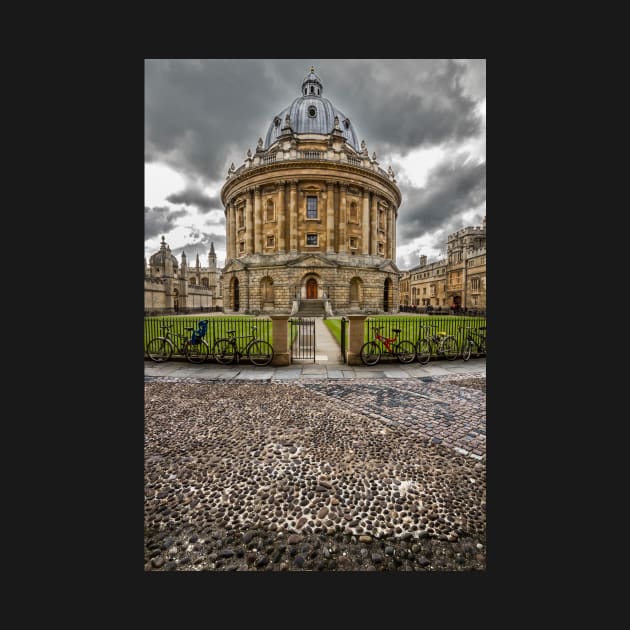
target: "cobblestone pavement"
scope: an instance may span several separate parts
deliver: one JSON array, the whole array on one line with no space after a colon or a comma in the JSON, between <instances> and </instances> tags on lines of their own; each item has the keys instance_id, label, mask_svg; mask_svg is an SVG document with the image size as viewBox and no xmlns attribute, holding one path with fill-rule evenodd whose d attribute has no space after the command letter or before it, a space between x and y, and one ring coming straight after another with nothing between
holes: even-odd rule
<instances>
[{"instance_id":1,"label":"cobblestone pavement","mask_svg":"<svg viewBox=\"0 0 630 630\"><path fill-rule=\"evenodd\" d=\"M485 570L485 369L483 373L399 379L323 380L304 374L298 382L226 382L164 377L145 379L145 570Z\"/></svg>"}]
</instances>

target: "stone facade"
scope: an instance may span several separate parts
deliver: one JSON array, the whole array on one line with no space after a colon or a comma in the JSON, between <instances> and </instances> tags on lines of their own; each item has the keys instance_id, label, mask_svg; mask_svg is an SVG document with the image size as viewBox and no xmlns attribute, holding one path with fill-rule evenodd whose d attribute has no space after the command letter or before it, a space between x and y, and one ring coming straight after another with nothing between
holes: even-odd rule
<instances>
[{"instance_id":1,"label":"stone facade","mask_svg":"<svg viewBox=\"0 0 630 630\"><path fill-rule=\"evenodd\" d=\"M334 314L357 312L394 312L398 310L398 281L400 273L396 265L396 223L401 197L391 167L387 172L380 168L375 155L369 156L365 142L357 146L356 131L349 120L322 97L323 87L313 68L302 84L302 96L273 120L264 143L261 137L254 155L249 150L244 164L237 170L232 164L221 192L226 220L226 264L223 270L224 310L229 313L291 312L295 301L328 299Z\"/></svg>"},{"instance_id":2,"label":"stone facade","mask_svg":"<svg viewBox=\"0 0 630 630\"><path fill-rule=\"evenodd\" d=\"M150 258L150 262L144 261L144 313L167 314L181 312L200 312L222 308L222 296L220 274L216 264L216 257L213 244L208 255L208 267L201 267L198 254L194 267L188 267L185 251L181 256L181 264L172 253L163 236L160 250Z\"/></svg>"},{"instance_id":3,"label":"stone facade","mask_svg":"<svg viewBox=\"0 0 630 630\"><path fill-rule=\"evenodd\" d=\"M428 306L443 308L486 309L486 221L485 216L482 226L466 227L448 236L447 243L447 258L428 264L426 255L421 255L419 265L403 272L401 278L401 306L426 308Z\"/></svg>"}]
</instances>

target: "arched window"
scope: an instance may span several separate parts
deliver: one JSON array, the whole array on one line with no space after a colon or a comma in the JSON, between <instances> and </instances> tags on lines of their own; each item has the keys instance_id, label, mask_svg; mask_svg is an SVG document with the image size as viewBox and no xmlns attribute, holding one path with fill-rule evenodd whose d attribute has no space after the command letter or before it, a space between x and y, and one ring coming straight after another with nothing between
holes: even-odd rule
<instances>
[{"instance_id":1,"label":"arched window","mask_svg":"<svg viewBox=\"0 0 630 630\"><path fill-rule=\"evenodd\" d=\"M261 280L261 299L263 303L273 302L274 298L273 289L273 281L271 277L267 276Z\"/></svg>"},{"instance_id":2,"label":"arched window","mask_svg":"<svg viewBox=\"0 0 630 630\"><path fill-rule=\"evenodd\" d=\"M201 279L201 284L206 287L210 286L209 285L209 281L208 278L205 278L205 277Z\"/></svg>"},{"instance_id":3,"label":"arched window","mask_svg":"<svg viewBox=\"0 0 630 630\"><path fill-rule=\"evenodd\" d=\"M189 283L192 287L192 285L196 285L196 279L195 277L191 277L189 280Z\"/></svg>"},{"instance_id":4,"label":"arched window","mask_svg":"<svg viewBox=\"0 0 630 630\"><path fill-rule=\"evenodd\" d=\"M267 202L266 209L266 214L265 221L269 222L274 221L275 217L274 208L274 204L273 200L269 199Z\"/></svg>"}]
</instances>

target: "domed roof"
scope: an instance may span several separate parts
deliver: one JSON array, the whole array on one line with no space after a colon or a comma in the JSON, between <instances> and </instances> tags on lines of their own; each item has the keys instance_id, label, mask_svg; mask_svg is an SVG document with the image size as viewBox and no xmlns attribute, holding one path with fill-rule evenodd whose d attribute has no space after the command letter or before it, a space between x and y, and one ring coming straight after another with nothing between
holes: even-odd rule
<instances>
[{"instance_id":1,"label":"domed roof","mask_svg":"<svg viewBox=\"0 0 630 630\"><path fill-rule=\"evenodd\" d=\"M332 133L335 123L335 116L339 121L339 127L348 144L358 152L359 148L358 134L350 120L327 99L322 97L323 87L320 79L311 66L311 71L304 79L302 85L302 95L294 100L291 105L280 112L272 121L265 137L264 148L268 149L278 138L286 124L286 116L288 115L291 128L294 133L301 134L310 133L327 135Z\"/></svg>"},{"instance_id":2,"label":"domed roof","mask_svg":"<svg viewBox=\"0 0 630 630\"><path fill-rule=\"evenodd\" d=\"M175 272L178 268L178 263L177 259L174 255L170 254L170 249L167 245L163 235L161 244L160 249L157 253L153 254L150 258L150 266L160 266L164 267L166 259L169 254L173 265L173 269Z\"/></svg>"}]
</instances>

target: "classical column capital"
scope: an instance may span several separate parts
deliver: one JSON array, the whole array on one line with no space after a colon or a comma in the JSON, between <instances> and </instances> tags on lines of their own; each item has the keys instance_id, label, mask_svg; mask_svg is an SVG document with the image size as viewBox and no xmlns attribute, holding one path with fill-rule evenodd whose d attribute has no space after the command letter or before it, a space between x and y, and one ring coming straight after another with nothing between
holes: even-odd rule
<instances>
[{"instance_id":1,"label":"classical column capital","mask_svg":"<svg viewBox=\"0 0 630 630\"><path fill-rule=\"evenodd\" d=\"M334 186L336 182L333 180L326 180L326 183L329 189L333 187Z\"/></svg>"},{"instance_id":2,"label":"classical column capital","mask_svg":"<svg viewBox=\"0 0 630 630\"><path fill-rule=\"evenodd\" d=\"M255 185L257 186L253 186L253 190L256 195L260 196L261 192L261 186L259 185Z\"/></svg>"},{"instance_id":3,"label":"classical column capital","mask_svg":"<svg viewBox=\"0 0 630 630\"><path fill-rule=\"evenodd\" d=\"M299 182L299 180L290 180L290 189L292 190L296 190Z\"/></svg>"}]
</instances>

